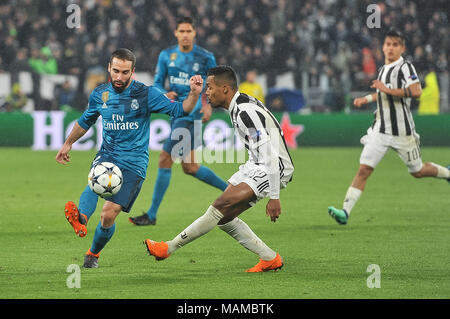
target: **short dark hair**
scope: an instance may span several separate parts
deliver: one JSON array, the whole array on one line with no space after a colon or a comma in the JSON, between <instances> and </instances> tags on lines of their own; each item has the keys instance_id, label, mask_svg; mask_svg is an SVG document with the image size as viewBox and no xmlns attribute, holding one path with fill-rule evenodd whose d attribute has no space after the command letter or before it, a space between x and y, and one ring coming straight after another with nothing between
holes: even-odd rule
<instances>
[{"instance_id":1,"label":"short dark hair","mask_svg":"<svg viewBox=\"0 0 450 319\"><path fill-rule=\"evenodd\" d=\"M387 37L395 37L399 38L402 45L405 45L406 39L404 33L399 30L395 28L391 27L386 33L385 35L385 39Z\"/></svg>"},{"instance_id":2,"label":"short dark hair","mask_svg":"<svg viewBox=\"0 0 450 319\"><path fill-rule=\"evenodd\" d=\"M220 65L209 69L207 73L207 76L213 76L220 81L223 81L227 83L232 89L236 90L238 89L236 72L234 70L231 66L224 65Z\"/></svg>"},{"instance_id":3,"label":"short dark hair","mask_svg":"<svg viewBox=\"0 0 450 319\"><path fill-rule=\"evenodd\" d=\"M183 23L186 23L192 25L192 26L195 30L195 27L193 19L190 17L184 16L186 17L182 17L177 20L176 29L178 29L179 25Z\"/></svg>"},{"instance_id":4,"label":"short dark hair","mask_svg":"<svg viewBox=\"0 0 450 319\"><path fill-rule=\"evenodd\" d=\"M132 51L128 49L124 48L120 48L116 50L115 50L111 55L109 63L111 64L114 57L122 60L130 61L132 62L132 66L131 69L133 69L136 63L136 57Z\"/></svg>"}]
</instances>

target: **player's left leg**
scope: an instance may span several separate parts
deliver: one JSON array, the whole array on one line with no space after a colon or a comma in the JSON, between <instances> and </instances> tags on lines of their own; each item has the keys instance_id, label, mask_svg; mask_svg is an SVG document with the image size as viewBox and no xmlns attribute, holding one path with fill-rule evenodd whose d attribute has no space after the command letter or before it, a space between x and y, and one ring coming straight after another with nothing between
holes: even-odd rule
<instances>
[{"instance_id":1,"label":"player's left leg","mask_svg":"<svg viewBox=\"0 0 450 319\"><path fill-rule=\"evenodd\" d=\"M65 214L66 218L74 229L76 234L80 237L86 236L87 232L87 223L89 219L96 209L98 201L98 195L91 190L89 186L86 186L81 195L79 201L78 208L75 203L71 201L68 201L65 206ZM103 161L101 153L97 153L94 160L91 164L91 168L95 165L101 161ZM109 158L104 160L109 161Z\"/></svg>"},{"instance_id":2,"label":"player's left leg","mask_svg":"<svg viewBox=\"0 0 450 319\"><path fill-rule=\"evenodd\" d=\"M233 220L240 212L235 207L242 207L243 203L247 203L251 201L254 196L253 190L245 184L240 184L236 186L230 185L220 197L211 205L209 207L205 213L197 219L183 231L171 240L164 243L164 249L161 251L156 243L148 239L145 242L150 253L155 256L157 260L165 259L176 250L184 246L199 237L211 231L214 227L218 225L219 221L226 222Z\"/></svg>"},{"instance_id":3,"label":"player's left leg","mask_svg":"<svg viewBox=\"0 0 450 319\"><path fill-rule=\"evenodd\" d=\"M225 190L228 184L222 179L218 176L209 168L200 164L196 163L195 158L195 150L191 150L188 156L183 159L181 163L184 173L192 176L206 183L223 191Z\"/></svg>"},{"instance_id":4,"label":"player's left leg","mask_svg":"<svg viewBox=\"0 0 450 319\"><path fill-rule=\"evenodd\" d=\"M84 267L87 268L97 268L99 255L102 250L112 237L115 231L115 220L121 211L128 213L133 205L141 189L143 181L143 178L131 171L127 169L122 168L123 182L121 189L118 193L108 198L102 209L101 219L96 229L91 247L86 253Z\"/></svg>"},{"instance_id":5,"label":"player's left leg","mask_svg":"<svg viewBox=\"0 0 450 319\"><path fill-rule=\"evenodd\" d=\"M237 217L243 212L252 206L256 204L257 201L268 194L263 193L254 194L258 191L248 185L251 183L247 180L248 184L243 182L243 183L238 184L245 193L254 193L250 200L247 199L229 207L234 211L220 221L219 222L218 227L237 241L245 248L259 256L260 258L259 262L253 267L247 270L247 272L261 272L280 269L283 265L283 261L280 255L265 244L251 229L245 222ZM223 211L225 210L229 203L233 201L232 197L237 196L232 191L237 190L236 186L230 185L230 191L217 199L213 205ZM233 216L237 216L232 219L230 220Z\"/></svg>"},{"instance_id":6,"label":"player's left leg","mask_svg":"<svg viewBox=\"0 0 450 319\"><path fill-rule=\"evenodd\" d=\"M150 254L154 256L157 260L161 260L170 256L176 249L180 248L213 229L216 225L235 239L243 246L256 254L260 256L260 262L255 266L247 270L249 272L259 272L271 270L277 270L283 266L283 262L281 256L271 249L252 231L248 225L237 217L244 211L251 207L251 203L256 202L257 198L253 189L245 183L241 183L237 185L229 185L225 191L208 209L206 213L195 221L172 240L167 242L155 242L148 239L144 242Z\"/></svg>"},{"instance_id":7,"label":"player's left leg","mask_svg":"<svg viewBox=\"0 0 450 319\"><path fill-rule=\"evenodd\" d=\"M139 216L133 217L129 217L129 221L135 225L140 226L155 225L158 210L170 183L172 173L171 168L174 162L173 161L170 154L166 150L162 150L159 157L158 170L153 192L152 201L150 207L146 212ZM167 140L165 146L166 148Z\"/></svg>"},{"instance_id":8,"label":"player's left leg","mask_svg":"<svg viewBox=\"0 0 450 319\"><path fill-rule=\"evenodd\" d=\"M75 203L71 201L68 201L65 206L65 214L66 218L71 225L74 229L76 234L80 237L86 236L87 232L87 223L89 219L96 209L98 201L98 196L87 186L86 186L80 197L78 208Z\"/></svg>"},{"instance_id":9,"label":"player's left leg","mask_svg":"<svg viewBox=\"0 0 450 319\"><path fill-rule=\"evenodd\" d=\"M101 251L110 240L115 232L115 220L118 215L122 210L122 206L113 202L106 201L103 207L101 215L101 219L95 231L93 241L91 246L85 256L85 261L83 267L88 268L97 268L99 255Z\"/></svg>"},{"instance_id":10,"label":"player's left leg","mask_svg":"<svg viewBox=\"0 0 450 319\"><path fill-rule=\"evenodd\" d=\"M251 251L260 257L259 261L255 266L250 268L245 272L264 272L270 270L279 270L283 265L283 261L280 255L264 243L252 230L244 221L237 217L232 220L227 222L220 221L218 227L237 241L241 245L250 251ZM246 202L241 207L237 207L235 209L244 211L250 207Z\"/></svg>"},{"instance_id":11,"label":"player's left leg","mask_svg":"<svg viewBox=\"0 0 450 319\"><path fill-rule=\"evenodd\" d=\"M98 200L98 195L93 192L88 185L86 187L80 197L79 204L79 209L82 216L83 214L86 219L86 223L95 211L97 206Z\"/></svg>"},{"instance_id":12,"label":"player's left leg","mask_svg":"<svg viewBox=\"0 0 450 319\"><path fill-rule=\"evenodd\" d=\"M409 173L416 178L432 177L450 180L450 171L448 167L444 167L440 165L430 162L423 163L421 158L420 141L420 137L417 133L416 135L410 137L410 141L404 145L398 145L395 149L397 153L402 160L408 168Z\"/></svg>"},{"instance_id":13,"label":"player's left leg","mask_svg":"<svg viewBox=\"0 0 450 319\"><path fill-rule=\"evenodd\" d=\"M388 150L388 147L381 137L372 134L368 134L361 139L361 141L364 145L360 158L360 166L352 182L345 195L342 209L338 209L333 206L328 206L328 214L340 224L343 225L347 224L350 214L363 192L368 179L371 175L378 164L385 155Z\"/></svg>"},{"instance_id":14,"label":"player's left leg","mask_svg":"<svg viewBox=\"0 0 450 319\"><path fill-rule=\"evenodd\" d=\"M420 170L416 172L410 172L411 175L417 178L432 177L438 178L445 179L450 182L450 170L448 167L444 167L439 165L432 162L427 162L422 165L422 166Z\"/></svg>"}]
</instances>

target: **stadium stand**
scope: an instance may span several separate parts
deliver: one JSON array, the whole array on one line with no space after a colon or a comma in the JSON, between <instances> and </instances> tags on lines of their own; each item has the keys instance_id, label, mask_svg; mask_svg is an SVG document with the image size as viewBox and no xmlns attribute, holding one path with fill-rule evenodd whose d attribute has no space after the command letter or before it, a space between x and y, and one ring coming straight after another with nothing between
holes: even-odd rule
<instances>
[{"instance_id":1,"label":"stadium stand","mask_svg":"<svg viewBox=\"0 0 450 319\"><path fill-rule=\"evenodd\" d=\"M366 91L377 69L383 62L381 47L383 31L392 26L400 27L408 37L406 57L413 61L424 84L425 74L435 73L439 84L440 112L449 112L449 66L450 46L448 16L442 8L448 6L446 0L427 1L423 0L395 0L379 2L381 28L371 28L367 26L368 7L374 0L307 0L303 1L285 0L274 1L266 0L219 0L215 1L155 0L148 1L102 0L74 1L52 0L9 0L0 2L0 109L16 82L30 98L23 110L58 109L60 100L67 102L67 90L73 90L73 96L69 100L72 107L81 110L86 106L88 92L100 82L107 80L104 72L111 50L120 47L126 47L134 51L137 57L137 70L145 80L151 79L160 49L175 44L173 33L177 17L185 15L192 16L196 22L198 44L214 52L218 64L231 64L242 78L248 69L256 68L264 87L268 89L281 86L301 90L306 99L306 106L313 111L352 111L349 97L353 92ZM76 3L81 7L80 27L72 28L67 27L68 3ZM65 90L61 89L65 82Z\"/></svg>"}]
</instances>

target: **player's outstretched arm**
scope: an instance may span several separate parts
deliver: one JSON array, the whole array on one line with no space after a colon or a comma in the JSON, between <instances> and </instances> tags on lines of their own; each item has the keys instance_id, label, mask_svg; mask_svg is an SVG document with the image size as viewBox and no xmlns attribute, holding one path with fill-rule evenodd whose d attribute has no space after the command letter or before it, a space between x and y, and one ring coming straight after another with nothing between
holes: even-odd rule
<instances>
[{"instance_id":1,"label":"player's outstretched arm","mask_svg":"<svg viewBox=\"0 0 450 319\"><path fill-rule=\"evenodd\" d=\"M190 86L191 90L189 94L185 100L183 102L183 109L185 113L190 113L194 108L198 100L203 88L203 80L201 76L199 75L195 75L190 78Z\"/></svg>"},{"instance_id":2,"label":"player's outstretched arm","mask_svg":"<svg viewBox=\"0 0 450 319\"><path fill-rule=\"evenodd\" d=\"M74 143L86 133L87 131L81 127L78 123L79 122L75 122L75 124L71 132L67 138L65 142L61 148L58 152L56 156L56 161L61 164L65 165L66 163L70 161L70 158L69 153L72 147L73 143Z\"/></svg>"}]
</instances>

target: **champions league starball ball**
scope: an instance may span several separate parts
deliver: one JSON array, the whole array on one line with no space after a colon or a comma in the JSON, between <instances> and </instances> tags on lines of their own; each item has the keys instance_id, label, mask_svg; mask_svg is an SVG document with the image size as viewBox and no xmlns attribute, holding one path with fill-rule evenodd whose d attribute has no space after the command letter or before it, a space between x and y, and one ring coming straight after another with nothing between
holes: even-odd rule
<instances>
[{"instance_id":1,"label":"champions league starball ball","mask_svg":"<svg viewBox=\"0 0 450 319\"><path fill-rule=\"evenodd\" d=\"M93 192L102 197L106 198L116 194L120 189L122 185L123 181L122 173L119 167L113 163L107 162L101 162L91 168L88 177L88 185Z\"/></svg>"}]
</instances>

